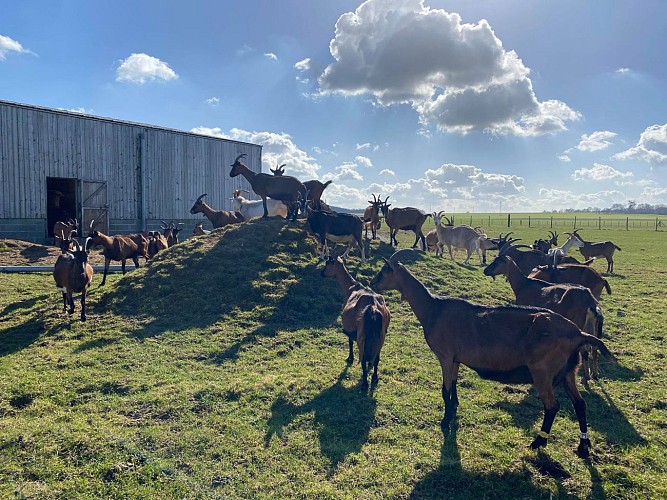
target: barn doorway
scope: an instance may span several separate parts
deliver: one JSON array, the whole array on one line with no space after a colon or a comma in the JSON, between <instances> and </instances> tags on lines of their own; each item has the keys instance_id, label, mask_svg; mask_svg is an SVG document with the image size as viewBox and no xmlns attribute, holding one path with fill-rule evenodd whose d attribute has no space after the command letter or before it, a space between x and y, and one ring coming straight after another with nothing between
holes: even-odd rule
<instances>
[{"instance_id":1,"label":"barn doorway","mask_svg":"<svg viewBox=\"0 0 667 500\"><path fill-rule=\"evenodd\" d=\"M77 218L77 180L73 178L65 178L47 177L47 237L54 237L53 229L56 222Z\"/></svg>"}]
</instances>

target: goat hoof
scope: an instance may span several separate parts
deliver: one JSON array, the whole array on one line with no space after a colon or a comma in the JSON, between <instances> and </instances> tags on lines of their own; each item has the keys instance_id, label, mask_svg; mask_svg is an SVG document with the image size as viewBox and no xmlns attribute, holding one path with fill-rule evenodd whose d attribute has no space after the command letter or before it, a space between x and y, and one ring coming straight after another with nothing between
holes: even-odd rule
<instances>
[{"instance_id":1,"label":"goat hoof","mask_svg":"<svg viewBox=\"0 0 667 500\"><path fill-rule=\"evenodd\" d=\"M73 308L68 310L67 311L69 315L70 313L70 315L74 313L74 309Z\"/></svg>"},{"instance_id":2,"label":"goat hoof","mask_svg":"<svg viewBox=\"0 0 667 500\"><path fill-rule=\"evenodd\" d=\"M583 459L589 458L590 454L590 450L592 447L591 443L589 439L581 439L579 445L577 449L577 455L581 458L585 458Z\"/></svg>"},{"instance_id":3,"label":"goat hoof","mask_svg":"<svg viewBox=\"0 0 667 500\"><path fill-rule=\"evenodd\" d=\"M530 448L535 450L543 446L547 446L547 439L540 436L537 436L530 445Z\"/></svg>"},{"instance_id":4,"label":"goat hoof","mask_svg":"<svg viewBox=\"0 0 667 500\"><path fill-rule=\"evenodd\" d=\"M353 357L349 357L346 359L346 363L349 365L352 365L354 361L354 358Z\"/></svg>"},{"instance_id":5,"label":"goat hoof","mask_svg":"<svg viewBox=\"0 0 667 500\"><path fill-rule=\"evenodd\" d=\"M361 385L361 391L364 392L368 390L369 386L368 382L365 380L364 380Z\"/></svg>"}]
</instances>

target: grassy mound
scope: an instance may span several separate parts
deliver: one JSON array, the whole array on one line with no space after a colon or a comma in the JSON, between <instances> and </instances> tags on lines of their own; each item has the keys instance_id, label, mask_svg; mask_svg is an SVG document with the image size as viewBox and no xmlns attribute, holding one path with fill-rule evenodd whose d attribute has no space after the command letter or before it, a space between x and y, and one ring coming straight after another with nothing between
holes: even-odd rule
<instances>
[{"instance_id":1,"label":"grassy mound","mask_svg":"<svg viewBox=\"0 0 667 500\"><path fill-rule=\"evenodd\" d=\"M440 369L411 310L394 292L387 295L393 318L382 354L379 387L368 395L359 391L360 366L346 366L347 341L340 331L342 297L335 282L321 277L315 242L299 224L260 219L189 240L158 255L153 262L123 277L111 274L103 290L97 275L89 299L89 322L83 323L60 312L59 295L49 275L0 275L0 366L0 496L51 497L341 497L446 497L656 496L664 495L665 452L662 440L667 380L661 366L661 323L641 303L666 313L660 290L648 276L657 269L639 247L650 249L648 236L641 243L621 242L624 254L639 256L635 268L626 256L625 275L610 276L614 295L603 298L609 347L622 359L632 355L632 367L602 365L604 379L584 391L595 454L590 462L581 462L572 452L578 441L575 415L563 394L548 450L538 454L526 449L541 421L542 404L528 386L509 386L483 381L467 369L460 370L459 428L444 438L438 426L442 415ZM479 268L425 255L409 267L434 291L488 303L505 303L513 296L505 281L485 278ZM361 281L367 284L393 250L385 243L372 242L368 263L352 256L347 267ZM400 243L413 242L408 233Z\"/></svg>"}]
</instances>

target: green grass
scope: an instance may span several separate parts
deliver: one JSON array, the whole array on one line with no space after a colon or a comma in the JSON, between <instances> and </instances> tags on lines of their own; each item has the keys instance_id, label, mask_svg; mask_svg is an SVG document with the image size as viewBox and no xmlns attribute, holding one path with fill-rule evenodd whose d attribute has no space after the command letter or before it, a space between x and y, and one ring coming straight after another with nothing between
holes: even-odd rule
<instances>
[{"instance_id":1,"label":"green grass","mask_svg":"<svg viewBox=\"0 0 667 500\"><path fill-rule=\"evenodd\" d=\"M364 395L359 389L360 366L346 367L347 341L340 329L341 296L334 281L321 278L314 244L299 227L275 221L256 221L188 241L161 254L150 264L123 277L111 274L103 290L97 275L89 299L89 322L82 323L60 312L60 298L50 275L0 275L0 497L194 497L475 498L645 498L667 497L667 388L665 369L665 232L595 231L624 249L616 254L615 274L608 277L614 294L602 296L607 344L621 364L601 363L602 379L581 390L587 404L593 452L588 462L575 457L578 429L573 411L562 389L558 394L561 405L547 448L538 454L526 448L542 420L542 404L529 386L510 386L482 380L468 368L461 368L458 429L444 438L439 426L442 411L440 369L412 312L396 293L387 294L392 320L381 360L377 390ZM511 289L504 280L491 281L477 267L428 256L409 267L435 292L498 305L512 299ZM352 273L366 284L380 268L380 257L392 254L388 244L373 242L370 261L362 265L355 256L347 264ZM543 229L519 229L514 234L528 243L545 234ZM412 243L411 233L400 233L401 245Z\"/></svg>"}]
</instances>

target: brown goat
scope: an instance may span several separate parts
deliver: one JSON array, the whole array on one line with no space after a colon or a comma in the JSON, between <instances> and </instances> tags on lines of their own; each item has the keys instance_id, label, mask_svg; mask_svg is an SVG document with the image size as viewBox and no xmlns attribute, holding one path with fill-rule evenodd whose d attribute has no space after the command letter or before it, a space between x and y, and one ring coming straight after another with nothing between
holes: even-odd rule
<instances>
[{"instance_id":1,"label":"brown goat","mask_svg":"<svg viewBox=\"0 0 667 500\"><path fill-rule=\"evenodd\" d=\"M182 223L175 224L172 220L168 225L163 219L162 222L161 228L163 231L163 235L167 242L168 247L171 247L179 243L179 239L178 235L182 228L177 227L184 224Z\"/></svg>"},{"instance_id":2,"label":"brown goat","mask_svg":"<svg viewBox=\"0 0 667 500\"><path fill-rule=\"evenodd\" d=\"M86 321L86 292L92 282L93 274L93 268L88 262L88 255L90 243L90 237L85 242L83 249L76 240L71 240L75 247L74 253L64 253L59 256L54 266L53 275L57 287L62 290L63 306L63 311L67 311L70 314L74 313L75 307L72 294L77 293L81 293L81 321Z\"/></svg>"},{"instance_id":3,"label":"brown goat","mask_svg":"<svg viewBox=\"0 0 667 500\"><path fill-rule=\"evenodd\" d=\"M197 223L194 229L192 234L195 235L204 235L212 233L210 232L212 231L203 229L203 224L201 223Z\"/></svg>"},{"instance_id":4,"label":"brown goat","mask_svg":"<svg viewBox=\"0 0 667 500\"><path fill-rule=\"evenodd\" d=\"M229 175L232 178L242 174L250 184L254 192L262 198L264 213L263 217L268 217L268 211L266 202L267 198L283 201L290 207L291 214L288 212L288 218L295 221L298 214L296 208L300 208L301 212L305 212L305 208L308 196L307 190L303 183L294 177L281 175L276 176L263 173L255 173L239 160L247 155L241 154L235 160Z\"/></svg>"},{"instance_id":5,"label":"brown goat","mask_svg":"<svg viewBox=\"0 0 667 500\"><path fill-rule=\"evenodd\" d=\"M416 236L415 242L412 246L414 249L417 245L417 243L421 238L422 246L422 250L426 251L426 246L425 237L422 231L422 227L426 219L431 216L416 208L409 207L403 208L398 208L388 209L392 205L387 203L389 196L382 202L381 207L386 223L390 230L390 244L397 246L398 244L396 237L398 230L410 230L414 232Z\"/></svg>"},{"instance_id":6,"label":"brown goat","mask_svg":"<svg viewBox=\"0 0 667 500\"><path fill-rule=\"evenodd\" d=\"M545 265L538 266L529 273L527 277L543 280L552 283L568 283L580 285L588 288L597 300L601 300L602 290L605 288L608 294L612 293L609 283L594 269L585 264L564 264L556 267Z\"/></svg>"},{"instance_id":7,"label":"brown goat","mask_svg":"<svg viewBox=\"0 0 667 500\"><path fill-rule=\"evenodd\" d=\"M574 233L583 242L583 246L579 247L579 250L585 259L589 259L595 257L604 257L607 261L607 273L613 273L614 262L613 257L615 250L621 251L621 248L610 241L596 242L595 243L583 240L577 233L579 230L575 228Z\"/></svg>"},{"instance_id":8,"label":"brown goat","mask_svg":"<svg viewBox=\"0 0 667 500\"><path fill-rule=\"evenodd\" d=\"M426 248L428 251L439 252L438 245L438 241L439 243L437 232L435 228L427 233L425 238L426 244Z\"/></svg>"},{"instance_id":9,"label":"brown goat","mask_svg":"<svg viewBox=\"0 0 667 500\"><path fill-rule=\"evenodd\" d=\"M54 237L54 246L60 247L63 252L73 249L73 237L77 236L78 228L78 220L69 218L67 222L61 221L56 222L53 229Z\"/></svg>"},{"instance_id":10,"label":"brown goat","mask_svg":"<svg viewBox=\"0 0 667 500\"><path fill-rule=\"evenodd\" d=\"M380 352L384 343L390 320L390 313L385 303L384 297L364 287L351 276L340 257L330 257L321 273L322 277L335 278L346 301L341 314L341 319L344 333L348 336L349 344L349 355L346 361L351 364L354 360L353 347L353 342L356 338L362 371L362 390L368 389L368 380L367 380L369 365L373 364L373 372L371 383L376 384L378 380L378 367L380 359Z\"/></svg>"},{"instance_id":11,"label":"brown goat","mask_svg":"<svg viewBox=\"0 0 667 500\"><path fill-rule=\"evenodd\" d=\"M393 263L385 259L385 264L371 282L371 287L378 292L397 290L409 304L423 328L426 341L440 362L443 380L442 389L445 411L441 426L444 432L455 417L458 404L456 385L460 363L468 366L484 378L509 383L532 383L537 390L545 408L541 430L530 445L533 450L545 445L559 406L553 390L557 384L564 383L566 392L574 406L581 433L578 451L581 456L588 456L591 444L587 434L585 403L576 387L575 372L580 360L579 348L587 344L596 345L607 357L611 355L604 343L595 337L582 332L570 321L560 315L546 309L518 306L486 306L474 304L463 299L435 296L399 262Z\"/></svg>"},{"instance_id":12,"label":"brown goat","mask_svg":"<svg viewBox=\"0 0 667 500\"><path fill-rule=\"evenodd\" d=\"M484 274L493 277L504 273L515 295L515 304L542 307L549 309L569 319L583 331L600 338L602 337L603 315L597 301L588 288L582 286L570 284L553 284L546 281L526 277L510 257L502 253L484 270ZM584 377L587 381L590 378L598 379L597 350L593 348L589 353L590 346L586 346L582 352ZM592 354L592 360L589 364L589 354Z\"/></svg>"},{"instance_id":13,"label":"brown goat","mask_svg":"<svg viewBox=\"0 0 667 500\"><path fill-rule=\"evenodd\" d=\"M160 234L159 231L150 231L147 233L148 243L148 248L147 250L148 256L151 260L159 251L165 250L169 247L168 242L164 235Z\"/></svg>"},{"instance_id":14,"label":"brown goat","mask_svg":"<svg viewBox=\"0 0 667 500\"><path fill-rule=\"evenodd\" d=\"M365 238L368 239L368 230L370 227L373 240L377 239L377 230L381 227L380 214L380 208L382 203L379 197L372 193L374 200L372 201L368 201L371 205L365 209L363 217L365 232Z\"/></svg>"},{"instance_id":15,"label":"brown goat","mask_svg":"<svg viewBox=\"0 0 667 500\"><path fill-rule=\"evenodd\" d=\"M511 245L515 241L519 241L516 239L511 239L505 244L500 247L500 251L504 251L508 254L521 270L524 275L526 275L532 271L535 267L550 264L553 260L549 259L547 255L539 251L531 249L528 245ZM527 251L518 250L521 248L527 248Z\"/></svg>"},{"instance_id":16,"label":"brown goat","mask_svg":"<svg viewBox=\"0 0 667 500\"><path fill-rule=\"evenodd\" d=\"M111 260L121 261L122 273L125 274L125 264L128 259L132 260L137 269L139 265L138 257L143 257L148 260L148 239L142 234L138 233L126 235L115 235L112 237L105 234L94 229L95 219L90 223L90 231L88 236L91 240L92 244L96 246L101 246L104 248L102 253L105 258L105 265L103 277L100 287L105 284Z\"/></svg>"},{"instance_id":17,"label":"brown goat","mask_svg":"<svg viewBox=\"0 0 667 500\"><path fill-rule=\"evenodd\" d=\"M208 194L204 194L199 196L190 210L190 214L202 213L206 216L215 228L223 227L230 224L236 224L244 222L244 218L240 212L234 212L222 210L218 211L213 209L201 200Z\"/></svg>"},{"instance_id":18,"label":"brown goat","mask_svg":"<svg viewBox=\"0 0 667 500\"><path fill-rule=\"evenodd\" d=\"M324 191L332 182L331 180L323 183L318 180L310 180L303 183L308 193L308 201L312 201L312 206L314 209L321 210L321 197Z\"/></svg>"}]
</instances>

